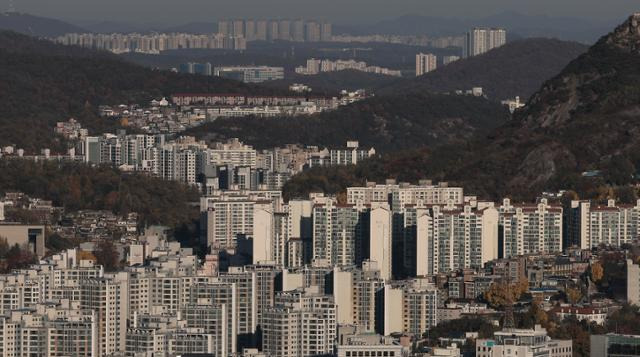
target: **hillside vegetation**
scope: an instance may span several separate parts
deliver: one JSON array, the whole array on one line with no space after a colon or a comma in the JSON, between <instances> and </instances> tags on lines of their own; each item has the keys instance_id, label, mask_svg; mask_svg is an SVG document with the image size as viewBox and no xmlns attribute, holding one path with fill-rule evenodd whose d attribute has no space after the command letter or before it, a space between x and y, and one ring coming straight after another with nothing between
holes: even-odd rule
<instances>
[{"instance_id":1,"label":"hillside vegetation","mask_svg":"<svg viewBox=\"0 0 640 357\"><path fill-rule=\"evenodd\" d=\"M268 118L257 118L253 117L220 119L202 126L188 130L185 134L194 135L200 138L215 140L236 137L259 148L264 148L296 143L302 144L335 147L343 146L347 140L358 139L363 147L373 147L380 152L387 152L405 149L439 145L446 143L464 143L475 135L481 135L509 120L509 112L502 106L482 98L452 95L439 95L424 93L414 93L405 95L378 96L346 106L334 111L308 116Z\"/></svg>"},{"instance_id":2,"label":"hillside vegetation","mask_svg":"<svg viewBox=\"0 0 640 357\"><path fill-rule=\"evenodd\" d=\"M97 117L97 106L102 104L145 103L152 99L183 91L210 92L277 93L276 89L267 89L220 78L178 74L167 71L156 71L126 62L111 54L73 47L66 47L11 32L0 32L0 98L2 102L0 109L0 146L14 144L30 152L46 147L62 151L61 143L52 134L52 129L56 122L75 117L93 133L114 129L118 124Z\"/></svg>"},{"instance_id":3,"label":"hillside vegetation","mask_svg":"<svg viewBox=\"0 0 640 357\"><path fill-rule=\"evenodd\" d=\"M523 101L540 88L544 81L555 75L571 61L586 51L588 47L579 43L539 38L515 41L481 55L458 61L411 80L400 80L386 87L379 88L375 93L382 94L402 92L445 92L469 89L473 87L482 87L485 93L490 99L498 101L519 96Z\"/></svg>"},{"instance_id":4,"label":"hillside vegetation","mask_svg":"<svg viewBox=\"0 0 640 357\"><path fill-rule=\"evenodd\" d=\"M326 172L308 172L296 177L285 189L291 196L313 189L328 177L336 176L351 180L377 179L399 175L405 179L426 178L451 181L482 197L497 199L506 196L522 199L531 199L544 190L573 189L583 198L598 198L615 197L627 202L635 199L636 193L627 185L638 182L640 163L640 15L635 15L599 41L585 53L570 63L556 76L547 82L532 97L526 109L516 114L514 119L492 131L489 135L477 135L466 145L452 145L420 151L406 152L385 157L354 168L334 168ZM409 175L402 168L409 163L414 163ZM592 171L596 177L583 176L584 171Z\"/></svg>"},{"instance_id":5,"label":"hillside vegetation","mask_svg":"<svg viewBox=\"0 0 640 357\"><path fill-rule=\"evenodd\" d=\"M0 193L15 191L24 192L30 196L53 201L54 205L64 207L67 212L85 209L110 210L119 215L125 215L131 212L138 212L141 225L159 224L176 227L189 223L197 217L197 208L192 207L190 202L198 202L198 191L176 182L168 181L139 174L124 174L116 169L108 167L93 168L83 164L46 162L38 163L32 161L18 159L8 160L0 160Z\"/></svg>"}]
</instances>

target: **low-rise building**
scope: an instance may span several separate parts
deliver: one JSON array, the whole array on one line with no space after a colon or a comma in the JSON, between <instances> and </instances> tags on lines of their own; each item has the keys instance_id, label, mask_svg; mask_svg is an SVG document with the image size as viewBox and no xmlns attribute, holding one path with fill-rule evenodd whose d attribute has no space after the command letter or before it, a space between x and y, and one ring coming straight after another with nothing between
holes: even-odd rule
<instances>
[{"instance_id":1,"label":"low-rise building","mask_svg":"<svg viewBox=\"0 0 640 357\"><path fill-rule=\"evenodd\" d=\"M503 357L530 356L567 357L573 357L572 340L553 340L547 335L547 331L539 325L536 325L534 329L505 329L495 333L493 339L480 339L476 340L476 357L495 357L499 356Z\"/></svg>"},{"instance_id":2,"label":"low-rise building","mask_svg":"<svg viewBox=\"0 0 640 357\"><path fill-rule=\"evenodd\" d=\"M604 357L640 357L640 335L624 335L611 333L604 335L591 335L590 342L590 346L591 356Z\"/></svg>"}]
</instances>

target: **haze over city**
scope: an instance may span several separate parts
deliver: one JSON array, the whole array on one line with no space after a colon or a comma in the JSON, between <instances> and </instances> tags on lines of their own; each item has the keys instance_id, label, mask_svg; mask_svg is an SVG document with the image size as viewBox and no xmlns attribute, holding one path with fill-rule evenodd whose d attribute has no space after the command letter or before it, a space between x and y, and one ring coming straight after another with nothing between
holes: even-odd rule
<instances>
[{"instance_id":1,"label":"haze over city","mask_svg":"<svg viewBox=\"0 0 640 357\"><path fill-rule=\"evenodd\" d=\"M637 4L632 1L622 0L603 1L599 0L541 0L537 1L525 0L367 0L240 0L235 1L223 0L185 0L181 1L161 0L112 0L108 1L94 0L1 0L0 8L7 9L12 1L17 11L74 21L126 21L175 24L180 22L209 21L223 18L250 17L258 18L269 17L317 17L342 23L370 23L398 16L409 14L428 16L474 18L492 15L503 12L517 12L529 15L541 15L584 18L599 22L606 22L622 19L637 8Z\"/></svg>"},{"instance_id":2,"label":"haze over city","mask_svg":"<svg viewBox=\"0 0 640 357\"><path fill-rule=\"evenodd\" d=\"M640 357L640 3L623 0L127 0L0 0L0 357Z\"/></svg>"}]
</instances>

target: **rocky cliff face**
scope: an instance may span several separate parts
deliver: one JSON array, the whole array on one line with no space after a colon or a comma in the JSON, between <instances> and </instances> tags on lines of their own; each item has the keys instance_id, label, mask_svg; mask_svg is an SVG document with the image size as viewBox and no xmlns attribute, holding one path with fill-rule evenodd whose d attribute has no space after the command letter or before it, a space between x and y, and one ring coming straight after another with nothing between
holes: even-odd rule
<instances>
[{"instance_id":1,"label":"rocky cliff face","mask_svg":"<svg viewBox=\"0 0 640 357\"><path fill-rule=\"evenodd\" d=\"M573 61L558 75L545 83L539 91L531 97L526 109L516 115L513 123L497 130L490 140L484 141L469 155L468 164L451 176L463 182L468 181L470 171L474 173L472 180L483 180L496 184L496 189L485 186L488 193L498 195L513 193L525 195L546 189L569 188L579 179L581 172L588 170L603 170L603 183L626 184L633 180L632 176L640 170L640 76L640 13L633 15L611 33L602 38L584 54Z\"/></svg>"},{"instance_id":2,"label":"rocky cliff face","mask_svg":"<svg viewBox=\"0 0 640 357\"><path fill-rule=\"evenodd\" d=\"M625 23L620 26L612 33L603 40L609 45L631 53L640 53L640 12L632 15Z\"/></svg>"}]
</instances>

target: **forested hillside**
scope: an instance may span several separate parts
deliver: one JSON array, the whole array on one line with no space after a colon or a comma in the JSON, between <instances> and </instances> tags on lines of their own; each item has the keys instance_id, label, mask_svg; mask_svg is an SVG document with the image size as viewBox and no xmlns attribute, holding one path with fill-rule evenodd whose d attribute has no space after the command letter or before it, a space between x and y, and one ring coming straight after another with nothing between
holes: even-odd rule
<instances>
[{"instance_id":1,"label":"forested hillside","mask_svg":"<svg viewBox=\"0 0 640 357\"><path fill-rule=\"evenodd\" d=\"M46 162L37 163L29 160L12 159L10 160L0 160L0 193L15 191L23 192L32 197L52 200L54 205L63 207L68 211L87 209L110 210L117 214L124 215L131 212L139 212L141 225L160 224L175 227L190 223L197 218L198 212L197 207L191 206L190 202L197 202L199 196L196 190L176 182L168 181L139 174L124 174L115 168L105 167L93 168L83 164Z\"/></svg>"},{"instance_id":2,"label":"forested hillside","mask_svg":"<svg viewBox=\"0 0 640 357\"><path fill-rule=\"evenodd\" d=\"M264 148L292 144L316 145L334 147L343 146L347 140L359 140L362 146L373 147L380 152L388 152L397 150L456 143L462 145L475 135L482 135L510 120L508 111L500 105L482 98L452 95L438 95L426 93L415 93L404 95L378 96L346 106L334 111L308 116L269 118L256 118L252 117L220 119L188 131L184 134L194 135L200 138L215 140L236 137L259 148Z\"/></svg>"},{"instance_id":3,"label":"forested hillside","mask_svg":"<svg viewBox=\"0 0 640 357\"><path fill-rule=\"evenodd\" d=\"M574 42L538 38L521 40L510 43L479 56L463 59L411 80L400 80L389 86L379 88L376 92L380 94L403 92L445 92L469 89L473 87L481 87L490 99L498 101L519 96L524 101L537 90L548 79L554 76L571 61L587 50L587 46Z\"/></svg>"},{"instance_id":4,"label":"forested hillside","mask_svg":"<svg viewBox=\"0 0 640 357\"><path fill-rule=\"evenodd\" d=\"M446 180L461 184L469 191L484 197L497 199L506 196L531 200L542 191L565 189L574 190L583 198L599 198L614 197L628 202L634 200L636 193L627 185L638 182L640 167L640 57L640 15L634 15L569 65L534 94L525 110L516 114L514 119L485 136L477 136L468 145L450 145L426 151L400 153L367 163L356 168L332 169L327 172L308 172L297 177L285 188L292 196L321 186L325 177L337 176L347 180L361 180L399 175L405 180L426 177L436 180ZM415 169L408 172L397 169L410 162ZM589 170L590 175L582 175Z\"/></svg>"},{"instance_id":5,"label":"forested hillside","mask_svg":"<svg viewBox=\"0 0 640 357\"><path fill-rule=\"evenodd\" d=\"M102 104L145 103L154 98L159 98L177 92L208 92L277 93L277 89L267 89L220 78L178 74L167 71L156 71L126 62L111 54L84 49L63 46L11 32L0 32L0 124L0 146L14 144L30 152L45 147L62 149L52 134L52 129L56 122L75 117L93 133L115 128L118 123L111 123L97 117L97 106Z\"/></svg>"}]
</instances>

